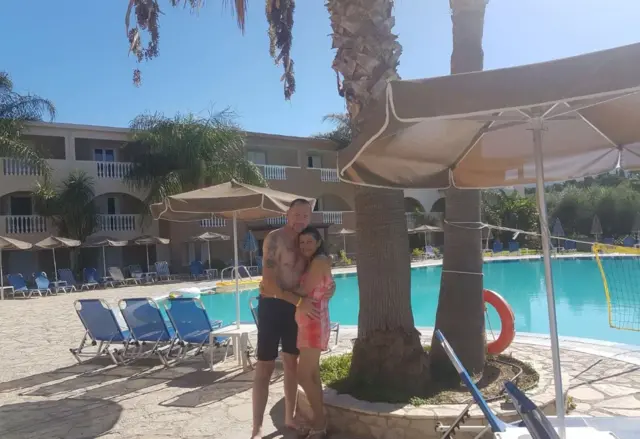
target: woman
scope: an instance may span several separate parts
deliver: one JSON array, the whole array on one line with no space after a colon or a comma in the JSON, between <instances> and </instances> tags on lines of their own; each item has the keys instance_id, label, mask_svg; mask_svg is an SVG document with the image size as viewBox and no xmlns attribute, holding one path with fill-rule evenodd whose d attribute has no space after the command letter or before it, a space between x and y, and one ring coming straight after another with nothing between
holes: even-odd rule
<instances>
[{"instance_id":1,"label":"woman","mask_svg":"<svg viewBox=\"0 0 640 439\"><path fill-rule=\"evenodd\" d=\"M299 234L299 244L301 253L308 261L307 269L303 275L298 293L302 296L311 297L320 314L318 320L300 312L295 313L298 326L297 346L300 352L298 366L298 380L306 395L313 412L313 418L311 422L311 429L308 433L307 438L321 438L326 436L326 421L324 413L323 392L320 378L319 363L321 352L327 349L330 336L330 324L328 306L329 299L332 295L334 284L331 271L331 261L326 253L321 235L315 227L307 227Z\"/></svg>"}]
</instances>

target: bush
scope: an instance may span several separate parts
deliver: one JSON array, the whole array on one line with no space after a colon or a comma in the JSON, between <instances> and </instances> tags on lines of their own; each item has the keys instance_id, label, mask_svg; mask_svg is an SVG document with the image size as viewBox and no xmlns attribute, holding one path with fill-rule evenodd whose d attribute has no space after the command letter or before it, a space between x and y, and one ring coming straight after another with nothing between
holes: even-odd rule
<instances>
[{"instance_id":1,"label":"bush","mask_svg":"<svg viewBox=\"0 0 640 439\"><path fill-rule=\"evenodd\" d=\"M339 253L339 259L341 264L344 265L350 265L352 264L352 260L349 258L347 256L344 250L340 250Z\"/></svg>"},{"instance_id":2,"label":"bush","mask_svg":"<svg viewBox=\"0 0 640 439\"><path fill-rule=\"evenodd\" d=\"M425 253L423 249L419 248L414 248L412 251L412 256L416 258L420 258L424 256Z\"/></svg>"}]
</instances>

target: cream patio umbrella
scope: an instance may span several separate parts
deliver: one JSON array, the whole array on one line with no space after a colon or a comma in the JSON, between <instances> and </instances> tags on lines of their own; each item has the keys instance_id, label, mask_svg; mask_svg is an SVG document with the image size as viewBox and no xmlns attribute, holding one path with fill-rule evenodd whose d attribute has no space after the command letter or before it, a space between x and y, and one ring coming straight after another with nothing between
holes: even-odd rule
<instances>
[{"instance_id":1,"label":"cream patio umbrella","mask_svg":"<svg viewBox=\"0 0 640 439\"><path fill-rule=\"evenodd\" d=\"M236 286L236 325L240 328L240 308L238 258L238 244L237 221L241 220L248 221L280 216L286 213L291 203L297 199L303 199L309 202L313 210L315 199L282 192L271 189L244 184L233 181L167 197L163 202L151 205L151 212L154 218L182 222L195 221L217 217L232 219L233 223L234 258L234 275Z\"/></svg>"},{"instance_id":2,"label":"cream patio umbrella","mask_svg":"<svg viewBox=\"0 0 640 439\"><path fill-rule=\"evenodd\" d=\"M599 238L603 233L601 223L598 216L594 215L591 228L590 233L595 236L595 239L597 243L599 239Z\"/></svg>"},{"instance_id":3,"label":"cream patio umbrella","mask_svg":"<svg viewBox=\"0 0 640 439\"><path fill-rule=\"evenodd\" d=\"M106 247L123 247L128 245L128 241L124 240L117 240L111 237L103 236L96 236L88 239L81 245L84 247L102 247L103 269L103 275L104 277L108 276L106 262Z\"/></svg>"},{"instance_id":4,"label":"cream patio umbrella","mask_svg":"<svg viewBox=\"0 0 640 439\"><path fill-rule=\"evenodd\" d=\"M26 242L11 238L0 236L0 300L4 300L4 278L2 258L2 254L3 250L27 250L32 248L32 244Z\"/></svg>"},{"instance_id":5,"label":"cream patio umbrella","mask_svg":"<svg viewBox=\"0 0 640 439\"><path fill-rule=\"evenodd\" d=\"M67 238L51 236L36 243L35 246L40 248L47 249L51 249L53 258L54 268L54 273L55 281L58 282L57 264L55 250L57 248L71 248L80 246L81 242L78 240Z\"/></svg>"},{"instance_id":6,"label":"cream patio umbrella","mask_svg":"<svg viewBox=\"0 0 640 439\"><path fill-rule=\"evenodd\" d=\"M159 244L166 245L170 243L170 239L149 235L143 235L132 240L133 243L137 245L145 245L146 251L147 272L151 271L150 265L149 254L149 245L154 245Z\"/></svg>"},{"instance_id":7,"label":"cream patio umbrella","mask_svg":"<svg viewBox=\"0 0 640 439\"><path fill-rule=\"evenodd\" d=\"M343 252L344 250L346 256L346 237L352 235L356 233L355 231L350 229L343 228L337 232L333 233L334 235L338 235L342 236L343 240Z\"/></svg>"},{"instance_id":8,"label":"cream patio umbrella","mask_svg":"<svg viewBox=\"0 0 640 439\"><path fill-rule=\"evenodd\" d=\"M423 225L412 229L409 229L408 233L423 233L424 235L425 247L425 251L426 253L427 241L427 235L428 233L437 232L443 232L443 229L440 227L427 225Z\"/></svg>"},{"instance_id":9,"label":"cream patio umbrella","mask_svg":"<svg viewBox=\"0 0 640 439\"><path fill-rule=\"evenodd\" d=\"M206 242L207 244L208 255L209 269L211 269L211 260L210 241L219 241L228 240L231 238L227 235L221 234L213 232L206 232L199 235L192 237L192 241L202 242Z\"/></svg>"},{"instance_id":10,"label":"cream patio umbrella","mask_svg":"<svg viewBox=\"0 0 640 439\"><path fill-rule=\"evenodd\" d=\"M364 125L351 145L338 153L338 169L341 180L380 187L403 188L485 188L536 183L541 230L554 372L557 414L563 426L564 409L554 294L551 269L549 233L543 182L573 179L613 170L622 165L627 169L638 169L640 165L640 125L636 122L640 108L640 43L627 46L539 64L411 81L389 81L384 97L366 109L363 115Z\"/></svg>"}]
</instances>

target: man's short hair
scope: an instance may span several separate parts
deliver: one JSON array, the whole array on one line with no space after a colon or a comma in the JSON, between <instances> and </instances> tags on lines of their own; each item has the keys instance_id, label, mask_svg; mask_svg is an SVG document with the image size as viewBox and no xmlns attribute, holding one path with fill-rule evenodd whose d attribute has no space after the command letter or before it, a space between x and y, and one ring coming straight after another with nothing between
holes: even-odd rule
<instances>
[{"instance_id":1,"label":"man's short hair","mask_svg":"<svg viewBox=\"0 0 640 439\"><path fill-rule=\"evenodd\" d=\"M296 205L305 204L309 206L311 206L311 204L309 201L309 200L302 198L296 198L298 199L294 199L290 204L289 209L290 209L296 206Z\"/></svg>"}]
</instances>

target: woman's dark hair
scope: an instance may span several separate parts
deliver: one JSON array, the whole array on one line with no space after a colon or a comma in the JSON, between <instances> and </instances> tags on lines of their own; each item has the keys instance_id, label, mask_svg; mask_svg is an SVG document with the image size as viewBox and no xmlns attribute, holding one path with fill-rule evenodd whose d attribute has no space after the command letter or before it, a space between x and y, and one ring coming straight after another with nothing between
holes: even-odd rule
<instances>
[{"instance_id":1,"label":"woman's dark hair","mask_svg":"<svg viewBox=\"0 0 640 439\"><path fill-rule=\"evenodd\" d=\"M308 226L300 232L299 236L305 235L309 235L313 237L316 241L320 243L314 254L312 255L312 259L318 256L323 255L327 256L327 252L325 248L325 243L318 229L312 226Z\"/></svg>"}]
</instances>

